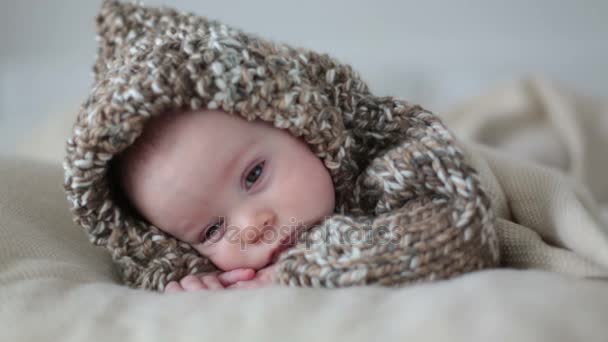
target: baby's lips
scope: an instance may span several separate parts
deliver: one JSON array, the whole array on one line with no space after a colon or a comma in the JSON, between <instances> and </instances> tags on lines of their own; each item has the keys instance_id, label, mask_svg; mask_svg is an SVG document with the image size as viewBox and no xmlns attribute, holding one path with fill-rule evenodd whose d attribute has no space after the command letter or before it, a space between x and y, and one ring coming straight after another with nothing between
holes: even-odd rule
<instances>
[{"instance_id":1,"label":"baby's lips","mask_svg":"<svg viewBox=\"0 0 608 342\"><path fill-rule=\"evenodd\" d=\"M241 268L219 274L218 277L221 283L225 285L234 283L240 281L245 280L249 280L255 277L255 270L250 268Z\"/></svg>"}]
</instances>

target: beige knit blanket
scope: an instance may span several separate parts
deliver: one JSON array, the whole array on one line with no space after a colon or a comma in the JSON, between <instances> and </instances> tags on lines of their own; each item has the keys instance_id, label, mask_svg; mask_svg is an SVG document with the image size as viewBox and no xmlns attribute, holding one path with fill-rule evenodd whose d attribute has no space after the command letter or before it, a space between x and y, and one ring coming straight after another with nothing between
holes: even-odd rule
<instances>
[{"instance_id":1,"label":"beige knit blanket","mask_svg":"<svg viewBox=\"0 0 608 342\"><path fill-rule=\"evenodd\" d=\"M608 179L608 107L596 99L583 97L541 78L531 77L474 100L443 115L447 125L459 136L485 145L468 142L470 155L493 196L499 218L497 225L501 243L501 250L505 266L520 268L537 268L588 277L604 277L608 276Z\"/></svg>"}]
</instances>

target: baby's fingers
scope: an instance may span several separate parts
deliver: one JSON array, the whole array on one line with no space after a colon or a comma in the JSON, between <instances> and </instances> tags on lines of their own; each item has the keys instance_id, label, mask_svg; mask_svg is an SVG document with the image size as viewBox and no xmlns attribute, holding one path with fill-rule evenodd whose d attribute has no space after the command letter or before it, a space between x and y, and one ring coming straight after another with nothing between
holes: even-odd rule
<instances>
[{"instance_id":1,"label":"baby's fingers","mask_svg":"<svg viewBox=\"0 0 608 342\"><path fill-rule=\"evenodd\" d=\"M189 291L196 291L204 289L207 289L207 285L204 283L202 281L198 276L194 275L188 275L181 279L180 284L183 289Z\"/></svg>"},{"instance_id":2,"label":"baby's fingers","mask_svg":"<svg viewBox=\"0 0 608 342\"><path fill-rule=\"evenodd\" d=\"M171 293L180 292L184 290L181 285L177 282L175 281L171 281L165 286L164 293Z\"/></svg>"},{"instance_id":3,"label":"baby's fingers","mask_svg":"<svg viewBox=\"0 0 608 342\"><path fill-rule=\"evenodd\" d=\"M224 289L224 287L219 280L217 275L213 274L214 275L206 275L201 277L201 281L209 290L213 290Z\"/></svg>"},{"instance_id":4,"label":"baby's fingers","mask_svg":"<svg viewBox=\"0 0 608 342\"><path fill-rule=\"evenodd\" d=\"M256 273L254 269L250 268L240 268L230 271L221 273L218 277L219 280L223 286L229 286L239 281L243 281L250 280L254 278Z\"/></svg>"},{"instance_id":5,"label":"baby's fingers","mask_svg":"<svg viewBox=\"0 0 608 342\"><path fill-rule=\"evenodd\" d=\"M256 279L257 280L244 281L240 281L228 287L228 289L250 289L263 287L265 284Z\"/></svg>"},{"instance_id":6,"label":"baby's fingers","mask_svg":"<svg viewBox=\"0 0 608 342\"><path fill-rule=\"evenodd\" d=\"M243 289L249 287L251 282L249 281L239 281L227 287L229 289Z\"/></svg>"}]
</instances>

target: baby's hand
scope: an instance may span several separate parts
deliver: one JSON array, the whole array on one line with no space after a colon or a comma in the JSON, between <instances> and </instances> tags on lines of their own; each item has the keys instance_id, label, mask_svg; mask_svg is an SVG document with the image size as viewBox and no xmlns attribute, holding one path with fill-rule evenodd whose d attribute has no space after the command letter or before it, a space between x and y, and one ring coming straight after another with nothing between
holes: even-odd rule
<instances>
[{"instance_id":1,"label":"baby's hand","mask_svg":"<svg viewBox=\"0 0 608 342\"><path fill-rule=\"evenodd\" d=\"M270 285L274 282L275 278L275 274L276 264L273 264L262 269L258 270L253 279L241 280L227 287L230 289L246 289L264 287Z\"/></svg>"},{"instance_id":2,"label":"baby's hand","mask_svg":"<svg viewBox=\"0 0 608 342\"><path fill-rule=\"evenodd\" d=\"M251 268L241 268L226 272L198 275L188 275L182 278L179 282L173 281L170 282L165 286L164 293L180 292L187 291L212 290L220 290L242 281L246 281L252 279L256 276L255 270Z\"/></svg>"}]
</instances>

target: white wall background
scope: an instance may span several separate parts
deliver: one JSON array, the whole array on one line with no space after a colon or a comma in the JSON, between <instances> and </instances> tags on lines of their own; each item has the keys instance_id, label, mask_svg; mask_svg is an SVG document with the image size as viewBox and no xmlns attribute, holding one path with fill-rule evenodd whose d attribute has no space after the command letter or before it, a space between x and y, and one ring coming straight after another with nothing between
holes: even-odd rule
<instances>
[{"instance_id":1,"label":"white wall background","mask_svg":"<svg viewBox=\"0 0 608 342\"><path fill-rule=\"evenodd\" d=\"M269 38L326 52L345 62L352 63L378 94L395 95L419 103L437 112L469 97L480 94L489 87L533 73L552 78L590 95L608 97L608 1L513 0L509 1L479 0L460 1L452 0L367 0L334 1L328 0L269 0L265 1L237 0L208 1L204 0L147 0L145 4L168 5L217 19ZM96 50L94 38L94 18L101 0L0 0L0 154L12 154L16 146L37 126L48 124L53 118L76 112L79 105L88 92L91 80L90 73Z\"/></svg>"}]
</instances>

